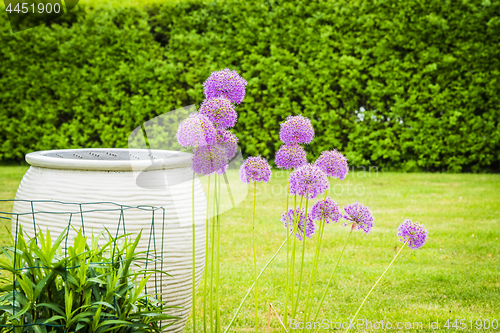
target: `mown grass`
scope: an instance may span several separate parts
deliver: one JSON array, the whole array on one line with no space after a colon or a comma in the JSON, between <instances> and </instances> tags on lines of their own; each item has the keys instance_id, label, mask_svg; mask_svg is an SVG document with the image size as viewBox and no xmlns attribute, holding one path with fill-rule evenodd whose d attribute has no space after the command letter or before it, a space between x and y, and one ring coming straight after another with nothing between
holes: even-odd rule
<instances>
[{"instance_id":1,"label":"mown grass","mask_svg":"<svg viewBox=\"0 0 500 333\"><path fill-rule=\"evenodd\" d=\"M406 248L372 294L358 317L372 322L389 321L395 326L391 330L373 329L360 329L355 332L448 332L456 329L442 327L448 319L465 319L468 325L478 319L500 320L500 229L500 175L468 174L414 174L363 172L354 170L344 181L332 181L331 196L341 205L358 201L370 206L375 216L375 226L369 235L357 231L351 239L319 318L342 322L347 321L354 313L367 292L391 260L401 245L396 236L396 228L407 217L427 225L429 232L428 243L421 249L415 251ZM226 326L253 280L251 224L253 197L249 196L235 209L223 214L221 244L221 306L222 326ZM285 206L286 174L276 170L269 184L259 185L256 223L259 267L263 266L284 240L285 231L278 219ZM267 331L269 302L282 316L283 310L286 259L283 251L264 273L258 285L260 301L259 307L260 331ZM334 265L348 230L339 225L327 226L320 260L318 282L315 298L316 305ZM12 198L27 167L0 167L0 198ZM253 299L249 297L230 332L253 332ZM307 244L303 291L308 280L316 238L312 238ZM423 322L423 329L395 329L396 322ZM198 292L197 331L202 331L202 298ZM271 331L276 332L280 329L279 321L272 316ZM429 329L427 323L439 320L440 330ZM3 227L0 236L2 245L8 243L6 231ZM300 302L298 319L302 321L303 302ZM190 321L185 332L193 332ZM0 207L2 211L11 208L4 204ZM469 328L462 331L477 331ZM10 222L2 221L7 227Z\"/></svg>"},{"instance_id":2,"label":"mown grass","mask_svg":"<svg viewBox=\"0 0 500 333\"><path fill-rule=\"evenodd\" d=\"M28 166L0 166L0 200L7 200L14 199L18 187L24 173L28 170ZM7 215L0 215L0 245L3 246L11 243L8 233L11 227L11 223L10 220L1 219ZM0 212L10 212L12 209L12 202L7 201L5 202L0 201Z\"/></svg>"}]
</instances>

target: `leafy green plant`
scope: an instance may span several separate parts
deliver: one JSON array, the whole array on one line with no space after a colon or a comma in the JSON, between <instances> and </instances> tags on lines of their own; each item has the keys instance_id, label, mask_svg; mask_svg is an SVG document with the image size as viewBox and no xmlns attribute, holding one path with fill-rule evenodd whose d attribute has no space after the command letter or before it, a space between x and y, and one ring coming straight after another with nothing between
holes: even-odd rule
<instances>
[{"instance_id":1,"label":"leafy green plant","mask_svg":"<svg viewBox=\"0 0 500 333\"><path fill-rule=\"evenodd\" d=\"M73 244L63 252L61 245L68 235L65 231L53 242L49 230L45 235L41 232L34 238L27 240L20 230L14 245L0 248L4 255L0 263L0 269L10 272L11 277L2 277L4 285L0 289L0 323L3 331L45 333L74 332L115 332L119 333L140 332L160 332L164 328L172 324L176 318L165 313L168 307L152 295L142 293L151 274L167 274L154 270L145 270L140 268L140 264L145 262L144 252L135 252L141 233L132 241L128 234L114 238L110 233L104 238L102 233L92 237L89 245L81 230L76 236Z\"/></svg>"}]
</instances>

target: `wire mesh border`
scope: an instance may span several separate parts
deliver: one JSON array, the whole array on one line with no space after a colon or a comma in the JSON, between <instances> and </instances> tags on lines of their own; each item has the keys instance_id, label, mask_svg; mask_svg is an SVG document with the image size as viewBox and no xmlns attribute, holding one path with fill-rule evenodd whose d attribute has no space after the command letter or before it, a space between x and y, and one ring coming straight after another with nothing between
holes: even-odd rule
<instances>
[{"instance_id":1,"label":"wire mesh border","mask_svg":"<svg viewBox=\"0 0 500 333\"><path fill-rule=\"evenodd\" d=\"M69 202L57 200L37 200L15 199L0 199L0 203L13 203L20 202L29 203L32 211L19 213L0 211L0 220L8 220L12 221L15 216L16 229L14 236L14 259L13 264L14 270L28 270L37 268L44 269L53 269L45 266L15 268L19 229L19 216L31 215L33 222L34 238L38 244L37 233L36 214L43 214L69 215L68 223L66 227L65 244L62 248L64 251L64 257L67 257L69 232L73 226L72 221L74 215L79 215L81 219L81 228L83 236L86 236L85 229L84 214L95 212L120 212L113 245L113 253L115 252L117 244L116 244L121 225L123 231L123 235L126 235L125 211L130 210L151 211L151 221L144 269L147 270L149 261L154 263L154 270L155 298L159 298L161 309L163 309L163 285L161 282L158 290L158 279L157 274L164 274L163 260L165 232L166 209L162 206L136 205L126 205L108 201L86 202L85 203ZM45 210L35 211L35 203L52 203L56 204L77 206L79 208L74 211L47 211ZM161 247L161 255L153 255L151 249L151 244L156 252L156 241L155 212L160 212L162 224ZM47 323L30 323L22 325L6 325L0 324L0 328L12 328L36 326L44 326L48 327L61 328L66 327L63 325L58 325ZM105 204L113 206L116 208L99 209L101 208L84 209L85 206L96 206ZM64 268L65 274L64 283L67 284L67 270L80 267L81 265L67 267L67 262ZM15 314L15 288L13 290L13 317ZM13 273L13 283L14 287L18 278ZM91 263L94 265L105 264L109 264L109 262L104 262L100 263ZM115 263L113 255L111 262L114 268ZM147 285L145 285L144 292L147 296ZM160 264L159 273L157 265L159 260ZM114 302L116 307L116 296L114 296ZM119 319L117 317L106 319ZM146 278L147 273L143 272Z\"/></svg>"}]
</instances>

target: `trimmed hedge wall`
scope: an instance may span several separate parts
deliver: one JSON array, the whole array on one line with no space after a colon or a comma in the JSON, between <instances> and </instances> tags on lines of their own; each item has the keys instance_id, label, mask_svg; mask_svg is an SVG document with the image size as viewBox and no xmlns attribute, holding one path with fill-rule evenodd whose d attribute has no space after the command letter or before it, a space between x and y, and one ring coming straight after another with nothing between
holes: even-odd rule
<instances>
[{"instance_id":1,"label":"trimmed hedge wall","mask_svg":"<svg viewBox=\"0 0 500 333\"><path fill-rule=\"evenodd\" d=\"M25 153L36 150L73 147L126 147L129 132L145 121L165 112L203 101L202 83L212 71L227 67L237 70L248 82L246 100L238 106L239 120L235 129L246 155L260 154L272 160L279 145L279 124L288 114L302 114L312 119L317 136L307 148L310 160L317 157L322 150L336 148L345 153L352 165L375 165L384 169L466 172L498 172L500 168L500 1L383 0L337 1L309 0L249 1L229 0L203 2L190 0L172 6L122 7L100 7L80 6L51 25L0 37L0 161L21 160Z\"/></svg>"}]
</instances>

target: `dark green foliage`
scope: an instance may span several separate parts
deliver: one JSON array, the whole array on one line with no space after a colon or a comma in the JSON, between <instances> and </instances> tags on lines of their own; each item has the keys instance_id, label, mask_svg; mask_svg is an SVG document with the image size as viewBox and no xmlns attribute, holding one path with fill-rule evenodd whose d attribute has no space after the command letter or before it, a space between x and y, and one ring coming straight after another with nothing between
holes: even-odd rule
<instances>
[{"instance_id":1,"label":"dark green foliage","mask_svg":"<svg viewBox=\"0 0 500 333\"><path fill-rule=\"evenodd\" d=\"M20 159L31 150L73 147L126 147L128 134L142 122L162 113L192 104L200 104L203 99L202 83L212 71L227 67L238 70L248 82L246 99L238 108L239 120L235 130L246 155L260 154L271 160L280 143L278 138L279 124L289 114L302 114L312 119L317 136L307 148L311 160L323 150L336 148L345 153L352 165L375 165L384 169L468 171L498 171L500 167L500 0L449 1L427 0L340 1L314 0L248 1L226 0L203 2L193 0L181 2L174 6L160 6L94 9L82 6L56 24L2 37L0 44L0 160Z\"/></svg>"},{"instance_id":2,"label":"dark green foliage","mask_svg":"<svg viewBox=\"0 0 500 333\"><path fill-rule=\"evenodd\" d=\"M132 241L126 235L115 238L108 234L108 241L104 240L100 235L91 238L89 246L86 239L80 231L72 244L64 254L60 249L66 237L65 231L52 243L49 231L45 236L40 231L35 239L25 240L20 230L16 245L0 248L5 257L0 261L0 266L3 276L7 272L15 277L2 277L3 285L0 289L0 332L58 333L69 332L110 332L121 333L144 332L161 332L161 320L165 327L171 325L173 317L162 312L168 308L152 296L143 294L145 285L152 273L135 267L144 260L142 253L135 252L140 236Z\"/></svg>"},{"instance_id":3,"label":"dark green foliage","mask_svg":"<svg viewBox=\"0 0 500 333\"><path fill-rule=\"evenodd\" d=\"M21 159L26 152L51 148L76 147L126 147L127 136L132 128L153 116L168 99L158 82L155 88L151 81L158 81L155 62L161 62L160 49L149 33L146 13L138 8L101 10L87 13L80 7L78 12L72 13L73 17L61 17L71 21L49 27L41 27L16 34L2 37L1 83L3 87L0 98L2 134L0 133L1 159Z\"/></svg>"}]
</instances>

